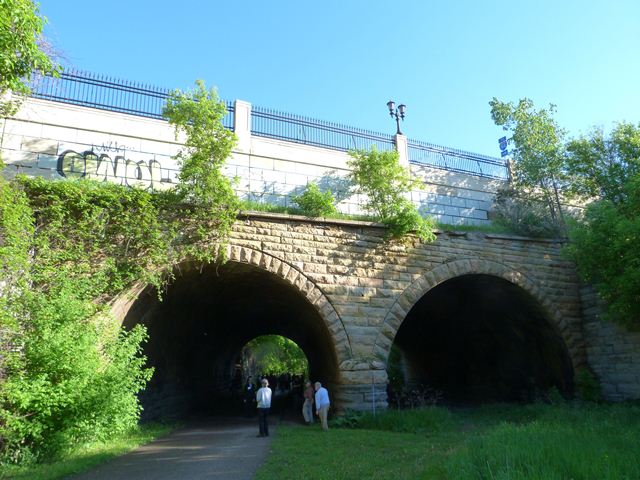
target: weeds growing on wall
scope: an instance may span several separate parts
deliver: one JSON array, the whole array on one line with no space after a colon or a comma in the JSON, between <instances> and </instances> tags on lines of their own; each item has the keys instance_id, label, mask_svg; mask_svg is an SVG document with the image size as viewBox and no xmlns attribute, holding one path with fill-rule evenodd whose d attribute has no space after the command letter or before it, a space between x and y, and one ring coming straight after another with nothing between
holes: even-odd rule
<instances>
[{"instance_id":1,"label":"weeds growing on wall","mask_svg":"<svg viewBox=\"0 0 640 480\"><path fill-rule=\"evenodd\" d=\"M493 209L494 223L508 229L514 234L537 238L560 238L563 234L561 226L548 215L548 204L513 187L506 187L498 190L495 197Z\"/></svg>"},{"instance_id":2,"label":"weeds growing on wall","mask_svg":"<svg viewBox=\"0 0 640 480\"><path fill-rule=\"evenodd\" d=\"M324 217L336 214L337 210L335 204L335 198L330 190L321 191L317 183L311 182L301 194L292 197L293 202L298 206L303 214L310 217Z\"/></svg>"},{"instance_id":3,"label":"weeds growing on wall","mask_svg":"<svg viewBox=\"0 0 640 480\"><path fill-rule=\"evenodd\" d=\"M358 151L350 152L351 158L349 165L352 169L351 175L355 186L358 193L365 195L364 210L381 218L379 219L389 227L389 232L392 237L401 237L413 231L422 241L432 241L436 238L433 232L435 225L432 218L425 218L420 215L415 206L407 197L412 187L417 186L416 181L411 179L409 171L400 165L398 152L394 151L379 152L374 146L370 151Z\"/></svg>"},{"instance_id":4,"label":"weeds growing on wall","mask_svg":"<svg viewBox=\"0 0 640 480\"><path fill-rule=\"evenodd\" d=\"M181 205L180 209L174 212L178 217L182 217L180 239L184 254L198 261L211 261L224 252L223 248L211 250L210 246L224 244L239 213L240 203L233 189L232 183L223 173L222 168L237 140L235 134L224 127L221 121L226 114L226 106L218 97L215 89L207 90L203 81L198 80L193 90L184 92L177 90L170 94L163 114L175 128L177 138L182 132L186 137L184 143L185 147L177 156L180 165L179 182L175 193L177 202Z\"/></svg>"}]
</instances>

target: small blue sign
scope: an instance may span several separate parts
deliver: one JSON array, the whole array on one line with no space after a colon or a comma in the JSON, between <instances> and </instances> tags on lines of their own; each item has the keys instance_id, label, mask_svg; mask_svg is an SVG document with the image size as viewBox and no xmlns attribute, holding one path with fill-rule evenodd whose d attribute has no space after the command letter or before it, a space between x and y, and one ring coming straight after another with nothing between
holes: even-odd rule
<instances>
[{"instance_id":1,"label":"small blue sign","mask_svg":"<svg viewBox=\"0 0 640 480\"><path fill-rule=\"evenodd\" d=\"M505 156L509 155L509 151L507 150L502 150L501 153L501 158L505 157Z\"/></svg>"}]
</instances>

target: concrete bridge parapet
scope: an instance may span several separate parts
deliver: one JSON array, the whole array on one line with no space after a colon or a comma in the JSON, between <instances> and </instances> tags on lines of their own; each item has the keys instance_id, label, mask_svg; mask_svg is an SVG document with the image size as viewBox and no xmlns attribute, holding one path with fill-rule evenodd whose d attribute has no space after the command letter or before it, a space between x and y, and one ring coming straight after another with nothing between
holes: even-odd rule
<instances>
[{"instance_id":1,"label":"concrete bridge parapet","mask_svg":"<svg viewBox=\"0 0 640 480\"><path fill-rule=\"evenodd\" d=\"M182 147L184 138L176 138L172 127L166 121L51 101L29 98L17 114L1 122L0 152L7 167L5 174L23 173L51 178L89 178L158 190L170 188L176 185L179 166L174 157ZM291 195L298 194L311 182L318 182L322 189L330 187L339 199L338 207L343 213L362 214L358 197L348 193L349 155L344 151L264 136L252 131L252 107L250 103L238 100L234 104L233 127L239 141L225 167L225 174L240 179L235 189L241 198L258 202L285 205L291 205ZM444 224L489 224L489 215L495 192L505 181L410 161L408 139L402 135L396 135L388 145L397 149L401 161L423 185L410 194L410 199L419 207L421 214L433 216Z\"/></svg>"}]
</instances>

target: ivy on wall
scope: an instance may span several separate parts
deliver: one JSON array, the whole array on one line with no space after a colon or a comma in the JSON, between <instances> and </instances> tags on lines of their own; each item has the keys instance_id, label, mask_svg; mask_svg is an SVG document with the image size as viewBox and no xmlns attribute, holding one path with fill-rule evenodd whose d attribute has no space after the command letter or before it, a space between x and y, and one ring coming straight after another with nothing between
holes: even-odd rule
<instances>
[{"instance_id":1,"label":"ivy on wall","mask_svg":"<svg viewBox=\"0 0 640 480\"><path fill-rule=\"evenodd\" d=\"M0 179L0 310L1 330L0 355L2 382L0 389L0 461L21 462L51 458L83 441L105 438L135 427L141 410L137 397L152 375L141 350L147 334L140 324L127 332L108 314L108 301L138 282L153 285L160 291L171 278L173 265L185 261L203 262L218 261L238 210L238 201L221 169L236 137L221 126L224 107L213 91L207 91L200 82L194 92L173 92L168 102L167 116L178 131L186 133L185 150L178 156L183 168L176 191L154 192L88 180L56 181L21 176L10 182Z\"/></svg>"}]
</instances>

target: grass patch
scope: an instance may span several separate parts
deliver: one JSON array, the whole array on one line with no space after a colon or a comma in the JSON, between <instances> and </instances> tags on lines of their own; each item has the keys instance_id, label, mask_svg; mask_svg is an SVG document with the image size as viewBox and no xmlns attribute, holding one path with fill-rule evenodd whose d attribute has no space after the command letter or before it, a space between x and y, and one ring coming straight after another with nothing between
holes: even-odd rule
<instances>
[{"instance_id":1,"label":"grass patch","mask_svg":"<svg viewBox=\"0 0 640 480\"><path fill-rule=\"evenodd\" d=\"M262 202L255 201L249 200L242 200L240 208L241 211L253 211L273 213L278 213L296 215L302 215L301 210L295 207L289 206L284 206Z\"/></svg>"},{"instance_id":2,"label":"grass patch","mask_svg":"<svg viewBox=\"0 0 640 480\"><path fill-rule=\"evenodd\" d=\"M294 480L304 479L325 480L376 479L380 480L397 479L417 479L430 462L442 462L441 456L453 443L443 435L438 437L437 441L414 434L371 430L331 429L327 432L322 432L319 428L279 426L277 435L272 444L272 450L265 463L255 476L256 480Z\"/></svg>"},{"instance_id":3,"label":"grass patch","mask_svg":"<svg viewBox=\"0 0 640 480\"><path fill-rule=\"evenodd\" d=\"M55 462L21 466L7 465L0 465L0 478L9 478L19 480L52 480L61 478L86 471L115 457L122 455L139 446L148 443L156 438L167 434L177 426L172 424L150 423L142 426L130 433L107 441L93 442L83 445L69 452Z\"/></svg>"},{"instance_id":4,"label":"grass patch","mask_svg":"<svg viewBox=\"0 0 640 480\"><path fill-rule=\"evenodd\" d=\"M390 411L377 415L351 415L347 422L335 421L351 428L333 428L325 433L318 428L281 426L272 445L272 453L258 473L257 480L310 478L317 479L517 479L640 479L640 405L559 404L555 405L534 404L525 406L495 405L472 409L449 410L438 407L405 411Z\"/></svg>"},{"instance_id":5,"label":"grass patch","mask_svg":"<svg viewBox=\"0 0 640 480\"><path fill-rule=\"evenodd\" d=\"M370 413L359 414L353 413L348 414L346 423L340 417L334 421L334 425L352 428L407 433L431 435L435 433L454 429L459 421L449 410L438 407L426 407L426 408L407 411L393 410L389 410L381 414L374 415Z\"/></svg>"},{"instance_id":6,"label":"grass patch","mask_svg":"<svg viewBox=\"0 0 640 480\"><path fill-rule=\"evenodd\" d=\"M299 208L291 206L283 206L248 200L243 200L241 203L241 211L248 212L252 211L274 213L280 213L284 214L305 216L305 213ZM379 218L373 216L367 215L344 214L344 213L337 212L323 217L321 218L331 219L348 220L374 222L380 222Z\"/></svg>"},{"instance_id":7,"label":"grass patch","mask_svg":"<svg viewBox=\"0 0 640 480\"><path fill-rule=\"evenodd\" d=\"M500 234L517 235L513 230L506 226L494 222L490 224L476 225L469 225L465 224L455 225L440 223L437 224L437 229L444 231L460 231L465 232L469 231L472 232L476 231L480 232Z\"/></svg>"}]
</instances>

